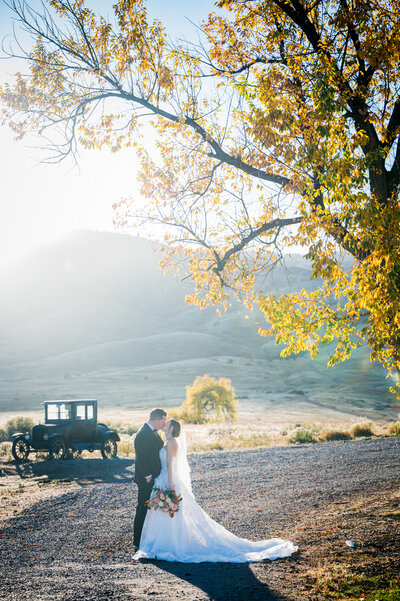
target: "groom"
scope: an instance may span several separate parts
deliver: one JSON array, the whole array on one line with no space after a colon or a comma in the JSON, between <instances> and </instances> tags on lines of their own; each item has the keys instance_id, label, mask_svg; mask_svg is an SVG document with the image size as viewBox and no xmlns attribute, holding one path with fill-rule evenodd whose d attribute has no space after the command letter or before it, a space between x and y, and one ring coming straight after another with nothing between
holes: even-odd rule
<instances>
[{"instance_id":1,"label":"groom","mask_svg":"<svg viewBox=\"0 0 400 601\"><path fill-rule=\"evenodd\" d=\"M149 421L144 424L137 434L134 441L135 453L135 473L134 480L138 487L138 499L134 524L134 544L135 552L139 547L141 534L146 514L147 508L146 502L150 497L155 478L160 474L161 468L161 463L159 455L159 451L163 446L163 441L157 433L164 425L166 420L166 412L161 409L155 409L150 412Z\"/></svg>"}]
</instances>

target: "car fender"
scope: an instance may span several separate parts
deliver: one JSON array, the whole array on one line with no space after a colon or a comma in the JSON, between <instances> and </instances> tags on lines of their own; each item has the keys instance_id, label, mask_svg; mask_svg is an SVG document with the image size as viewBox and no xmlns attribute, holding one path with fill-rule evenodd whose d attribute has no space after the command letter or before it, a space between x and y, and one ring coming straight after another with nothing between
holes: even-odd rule
<instances>
[{"instance_id":1,"label":"car fender","mask_svg":"<svg viewBox=\"0 0 400 601\"><path fill-rule=\"evenodd\" d=\"M15 433L10 436L10 440L13 441L17 439L18 438L24 438L26 441L25 434L26 433Z\"/></svg>"},{"instance_id":2,"label":"car fender","mask_svg":"<svg viewBox=\"0 0 400 601\"><path fill-rule=\"evenodd\" d=\"M110 430L108 430L102 434L103 439L108 438L110 438L116 441L120 441L120 438L117 432Z\"/></svg>"}]
</instances>

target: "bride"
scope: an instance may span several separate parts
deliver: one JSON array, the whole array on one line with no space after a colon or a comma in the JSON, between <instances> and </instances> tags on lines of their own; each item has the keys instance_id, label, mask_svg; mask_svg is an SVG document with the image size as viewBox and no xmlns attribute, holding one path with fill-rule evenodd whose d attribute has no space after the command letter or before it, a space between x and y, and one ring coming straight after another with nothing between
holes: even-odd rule
<instances>
[{"instance_id":1,"label":"bride","mask_svg":"<svg viewBox=\"0 0 400 601\"><path fill-rule=\"evenodd\" d=\"M172 520L168 513L148 509L140 540L140 547L133 557L136 561L142 558L148 558L189 563L210 562L225 562L242 563L287 557L298 550L291 542L276 538L255 542L234 535L208 516L196 501L192 491L189 465L187 460L185 436L178 421L172 419L167 421L162 429L166 436L166 445L160 449L161 471L154 483L154 487L174 489L183 498ZM154 488L150 498L156 495Z\"/></svg>"}]
</instances>

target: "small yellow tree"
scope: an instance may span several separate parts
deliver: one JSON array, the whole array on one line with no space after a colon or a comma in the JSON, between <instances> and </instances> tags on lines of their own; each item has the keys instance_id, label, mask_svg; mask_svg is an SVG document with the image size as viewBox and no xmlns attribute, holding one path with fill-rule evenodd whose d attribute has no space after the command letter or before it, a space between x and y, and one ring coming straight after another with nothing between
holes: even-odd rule
<instances>
[{"instance_id":1,"label":"small yellow tree","mask_svg":"<svg viewBox=\"0 0 400 601\"><path fill-rule=\"evenodd\" d=\"M196 377L192 385L186 387L187 393L186 398L176 415L177 418L188 423L206 423L212 421L237 420L237 407L238 403L235 399L235 392L230 380L222 377L217 380L207 375Z\"/></svg>"}]
</instances>

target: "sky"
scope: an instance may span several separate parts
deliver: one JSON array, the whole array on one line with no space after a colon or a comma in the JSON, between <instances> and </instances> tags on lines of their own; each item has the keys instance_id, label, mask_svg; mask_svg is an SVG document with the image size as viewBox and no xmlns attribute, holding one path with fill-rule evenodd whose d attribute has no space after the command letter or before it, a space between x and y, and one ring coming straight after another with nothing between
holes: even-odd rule
<instances>
[{"instance_id":1,"label":"sky","mask_svg":"<svg viewBox=\"0 0 400 601\"><path fill-rule=\"evenodd\" d=\"M36 248L56 238L67 235L73 229L86 229L114 231L112 205L122 197L139 194L136 182L136 159L134 150L126 149L114 154L107 150L80 151L79 168L71 169L71 164L66 162L56 165L40 164L41 154L36 146L27 146L25 141L14 141L12 132L6 127L0 127L0 170L1 182L0 205L0 269L9 269L16 260L21 260ZM149 18L157 17L162 21L173 38L192 36L196 26L213 8L213 0L199 0L192 2L181 0L147 0ZM12 34L12 16L5 4L0 0L0 39L4 39ZM0 60L0 82L11 81L11 76L21 66L10 60ZM88 0L88 5L101 14L111 14L115 0ZM29 0L32 6L37 7L40 3L36 0Z\"/></svg>"}]
</instances>

